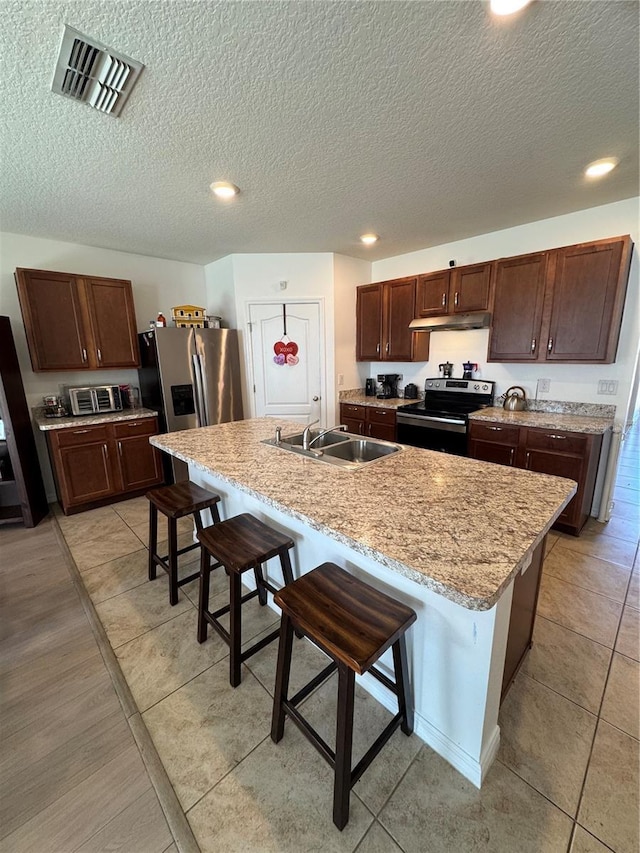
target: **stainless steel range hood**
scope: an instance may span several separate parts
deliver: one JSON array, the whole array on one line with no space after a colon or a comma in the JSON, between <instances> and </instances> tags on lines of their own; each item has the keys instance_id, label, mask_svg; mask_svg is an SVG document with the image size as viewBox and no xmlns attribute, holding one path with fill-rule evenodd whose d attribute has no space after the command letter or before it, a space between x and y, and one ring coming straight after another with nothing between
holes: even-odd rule
<instances>
[{"instance_id":1,"label":"stainless steel range hood","mask_svg":"<svg viewBox=\"0 0 640 853\"><path fill-rule=\"evenodd\" d=\"M409 328L413 330L429 331L462 330L488 328L490 324L491 314L487 312L473 312L475 313L454 314L435 317L415 319L410 323Z\"/></svg>"}]
</instances>

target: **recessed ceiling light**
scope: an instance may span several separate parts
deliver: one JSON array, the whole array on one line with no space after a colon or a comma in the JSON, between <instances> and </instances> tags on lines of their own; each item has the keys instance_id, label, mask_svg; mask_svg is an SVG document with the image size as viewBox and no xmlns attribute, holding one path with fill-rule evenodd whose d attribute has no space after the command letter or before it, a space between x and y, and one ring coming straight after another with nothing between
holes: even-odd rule
<instances>
[{"instance_id":1,"label":"recessed ceiling light","mask_svg":"<svg viewBox=\"0 0 640 853\"><path fill-rule=\"evenodd\" d=\"M367 245L373 245L379 240L379 236L373 233L363 234L360 238L361 242Z\"/></svg>"},{"instance_id":2,"label":"recessed ceiling light","mask_svg":"<svg viewBox=\"0 0 640 853\"><path fill-rule=\"evenodd\" d=\"M532 0L490 0L490 8L492 13L499 16L504 16L516 13L529 4Z\"/></svg>"},{"instance_id":3,"label":"recessed ceiling light","mask_svg":"<svg viewBox=\"0 0 640 853\"><path fill-rule=\"evenodd\" d=\"M217 197L223 199L231 199L239 193L239 188L230 182L221 181L211 183L210 188Z\"/></svg>"},{"instance_id":4,"label":"recessed ceiling light","mask_svg":"<svg viewBox=\"0 0 640 853\"><path fill-rule=\"evenodd\" d=\"M590 163L585 170L585 175L590 178L596 178L601 177L607 174L617 166L619 162L617 158L607 158L599 160Z\"/></svg>"}]
</instances>

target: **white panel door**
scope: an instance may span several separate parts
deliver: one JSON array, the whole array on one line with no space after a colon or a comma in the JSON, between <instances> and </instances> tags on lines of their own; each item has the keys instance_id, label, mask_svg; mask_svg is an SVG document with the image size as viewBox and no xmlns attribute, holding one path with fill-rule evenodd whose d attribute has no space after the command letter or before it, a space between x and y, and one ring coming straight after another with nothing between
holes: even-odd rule
<instances>
[{"instance_id":1,"label":"white panel door","mask_svg":"<svg viewBox=\"0 0 640 853\"><path fill-rule=\"evenodd\" d=\"M255 416L280 417L306 424L317 419L322 421L322 409L321 392L322 385L321 326L320 303L275 302L271 303L254 303L249 305L249 317L253 375Z\"/></svg>"}]
</instances>

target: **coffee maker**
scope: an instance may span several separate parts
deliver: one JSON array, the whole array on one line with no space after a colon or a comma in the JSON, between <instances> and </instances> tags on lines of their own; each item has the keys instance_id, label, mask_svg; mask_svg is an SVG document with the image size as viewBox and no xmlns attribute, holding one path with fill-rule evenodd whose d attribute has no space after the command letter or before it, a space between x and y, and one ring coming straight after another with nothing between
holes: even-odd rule
<instances>
[{"instance_id":1,"label":"coffee maker","mask_svg":"<svg viewBox=\"0 0 640 853\"><path fill-rule=\"evenodd\" d=\"M396 398L398 394L398 383L400 378L400 374L377 374L377 380L380 386L377 395L377 399L385 399Z\"/></svg>"}]
</instances>

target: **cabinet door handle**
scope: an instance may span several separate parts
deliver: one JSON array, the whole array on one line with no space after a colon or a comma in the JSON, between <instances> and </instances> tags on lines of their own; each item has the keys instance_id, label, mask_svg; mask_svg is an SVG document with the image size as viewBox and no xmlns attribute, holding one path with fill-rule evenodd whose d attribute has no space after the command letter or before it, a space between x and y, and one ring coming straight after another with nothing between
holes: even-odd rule
<instances>
[{"instance_id":1,"label":"cabinet door handle","mask_svg":"<svg viewBox=\"0 0 640 853\"><path fill-rule=\"evenodd\" d=\"M447 295L448 294L444 293L442 295L442 307L446 307Z\"/></svg>"},{"instance_id":2,"label":"cabinet door handle","mask_svg":"<svg viewBox=\"0 0 640 853\"><path fill-rule=\"evenodd\" d=\"M557 440L566 440L566 436L557 434L549 434L549 438Z\"/></svg>"},{"instance_id":3,"label":"cabinet door handle","mask_svg":"<svg viewBox=\"0 0 640 853\"><path fill-rule=\"evenodd\" d=\"M549 338L547 348L548 353L551 353L553 348L553 338Z\"/></svg>"},{"instance_id":4,"label":"cabinet door handle","mask_svg":"<svg viewBox=\"0 0 640 853\"><path fill-rule=\"evenodd\" d=\"M87 429L84 429L80 430L74 430L73 433L77 435L82 434L88 433L90 431Z\"/></svg>"},{"instance_id":5,"label":"cabinet door handle","mask_svg":"<svg viewBox=\"0 0 640 853\"><path fill-rule=\"evenodd\" d=\"M513 464L515 448L512 447L510 450L510 465Z\"/></svg>"},{"instance_id":6,"label":"cabinet door handle","mask_svg":"<svg viewBox=\"0 0 640 853\"><path fill-rule=\"evenodd\" d=\"M87 352L86 348L83 347L82 350L82 361L85 362L87 361Z\"/></svg>"},{"instance_id":7,"label":"cabinet door handle","mask_svg":"<svg viewBox=\"0 0 640 853\"><path fill-rule=\"evenodd\" d=\"M457 307L459 302L459 293L457 292L455 292L454 297L454 306Z\"/></svg>"},{"instance_id":8,"label":"cabinet door handle","mask_svg":"<svg viewBox=\"0 0 640 853\"><path fill-rule=\"evenodd\" d=\"M388 341L386 344L385 351L388 355L390 350L390 345Z\"/></svg>"},{"instance_id":9,"label":"cabinet door handle","mask_svg":"<svg viewBox=\"0 0 640 853\"><path fill-rule=\"evenodd\" d=\"M102 361L101 350L100 348L97 348L97 357L99 362L101 362Z\"/></svg>"},{"instance_id":10,"label":"cabinet door handle","mask_svg":"<svg viewBox=\"0 0 640 853\"><path fill-rule=\"evenodd\" d=\"M108 452L107 445L103 443L102 447L102 451L105 464L108 462Z\"/></svg>"},{"instance_id":11,"label":"cabinet door handle","mask_svg":"<svg viewBox=\"0 0 640 853\"><path fill-rule=\"evenodd\" d=\"M120 457L122 457L122 445L121 441L118 441L118 448Z\"/></svg>"},{"instance_id":12,"label":"cabinet door handle","mask_svg":"<svg viewBox=\"0 0 640 853\"><path fill-rule=\"evenodd\" d=\"M497 431L502 431L503 429L503 428L495 426L488 426L487 428L488 430Z\"/></svg>"},{"instance_id":13,"label":"cabinet door handle","mask_svg":"<svg viewBox=\"0 0 640 853\"><path fill-rule=\"evenodd\" d=\"M380 352L380 344L379 342L376 346L376 353L379 354Z\"/></svg>"},{"instance_id":14,"label":"cabinet door handle","mask_svg":"<svg viewBox=\"0 0 640 853\"><path fill-rule=\"evenodd\" d=\"M534 353L536 349L536 346L537 342L536 338L533 338L531 344L531 352Z\"/></svg>"},{"instance_id":15,"label":"cabinet door handle","mask_svg":"<svg viewBox=\"0 0 640 853\"><path fill-rule=\"evenodd\" d=\"M526 468L529 469L530 465L529 466L530 460L530 453L528 450L526 453Z\"/></svg>"}]
</instances>

